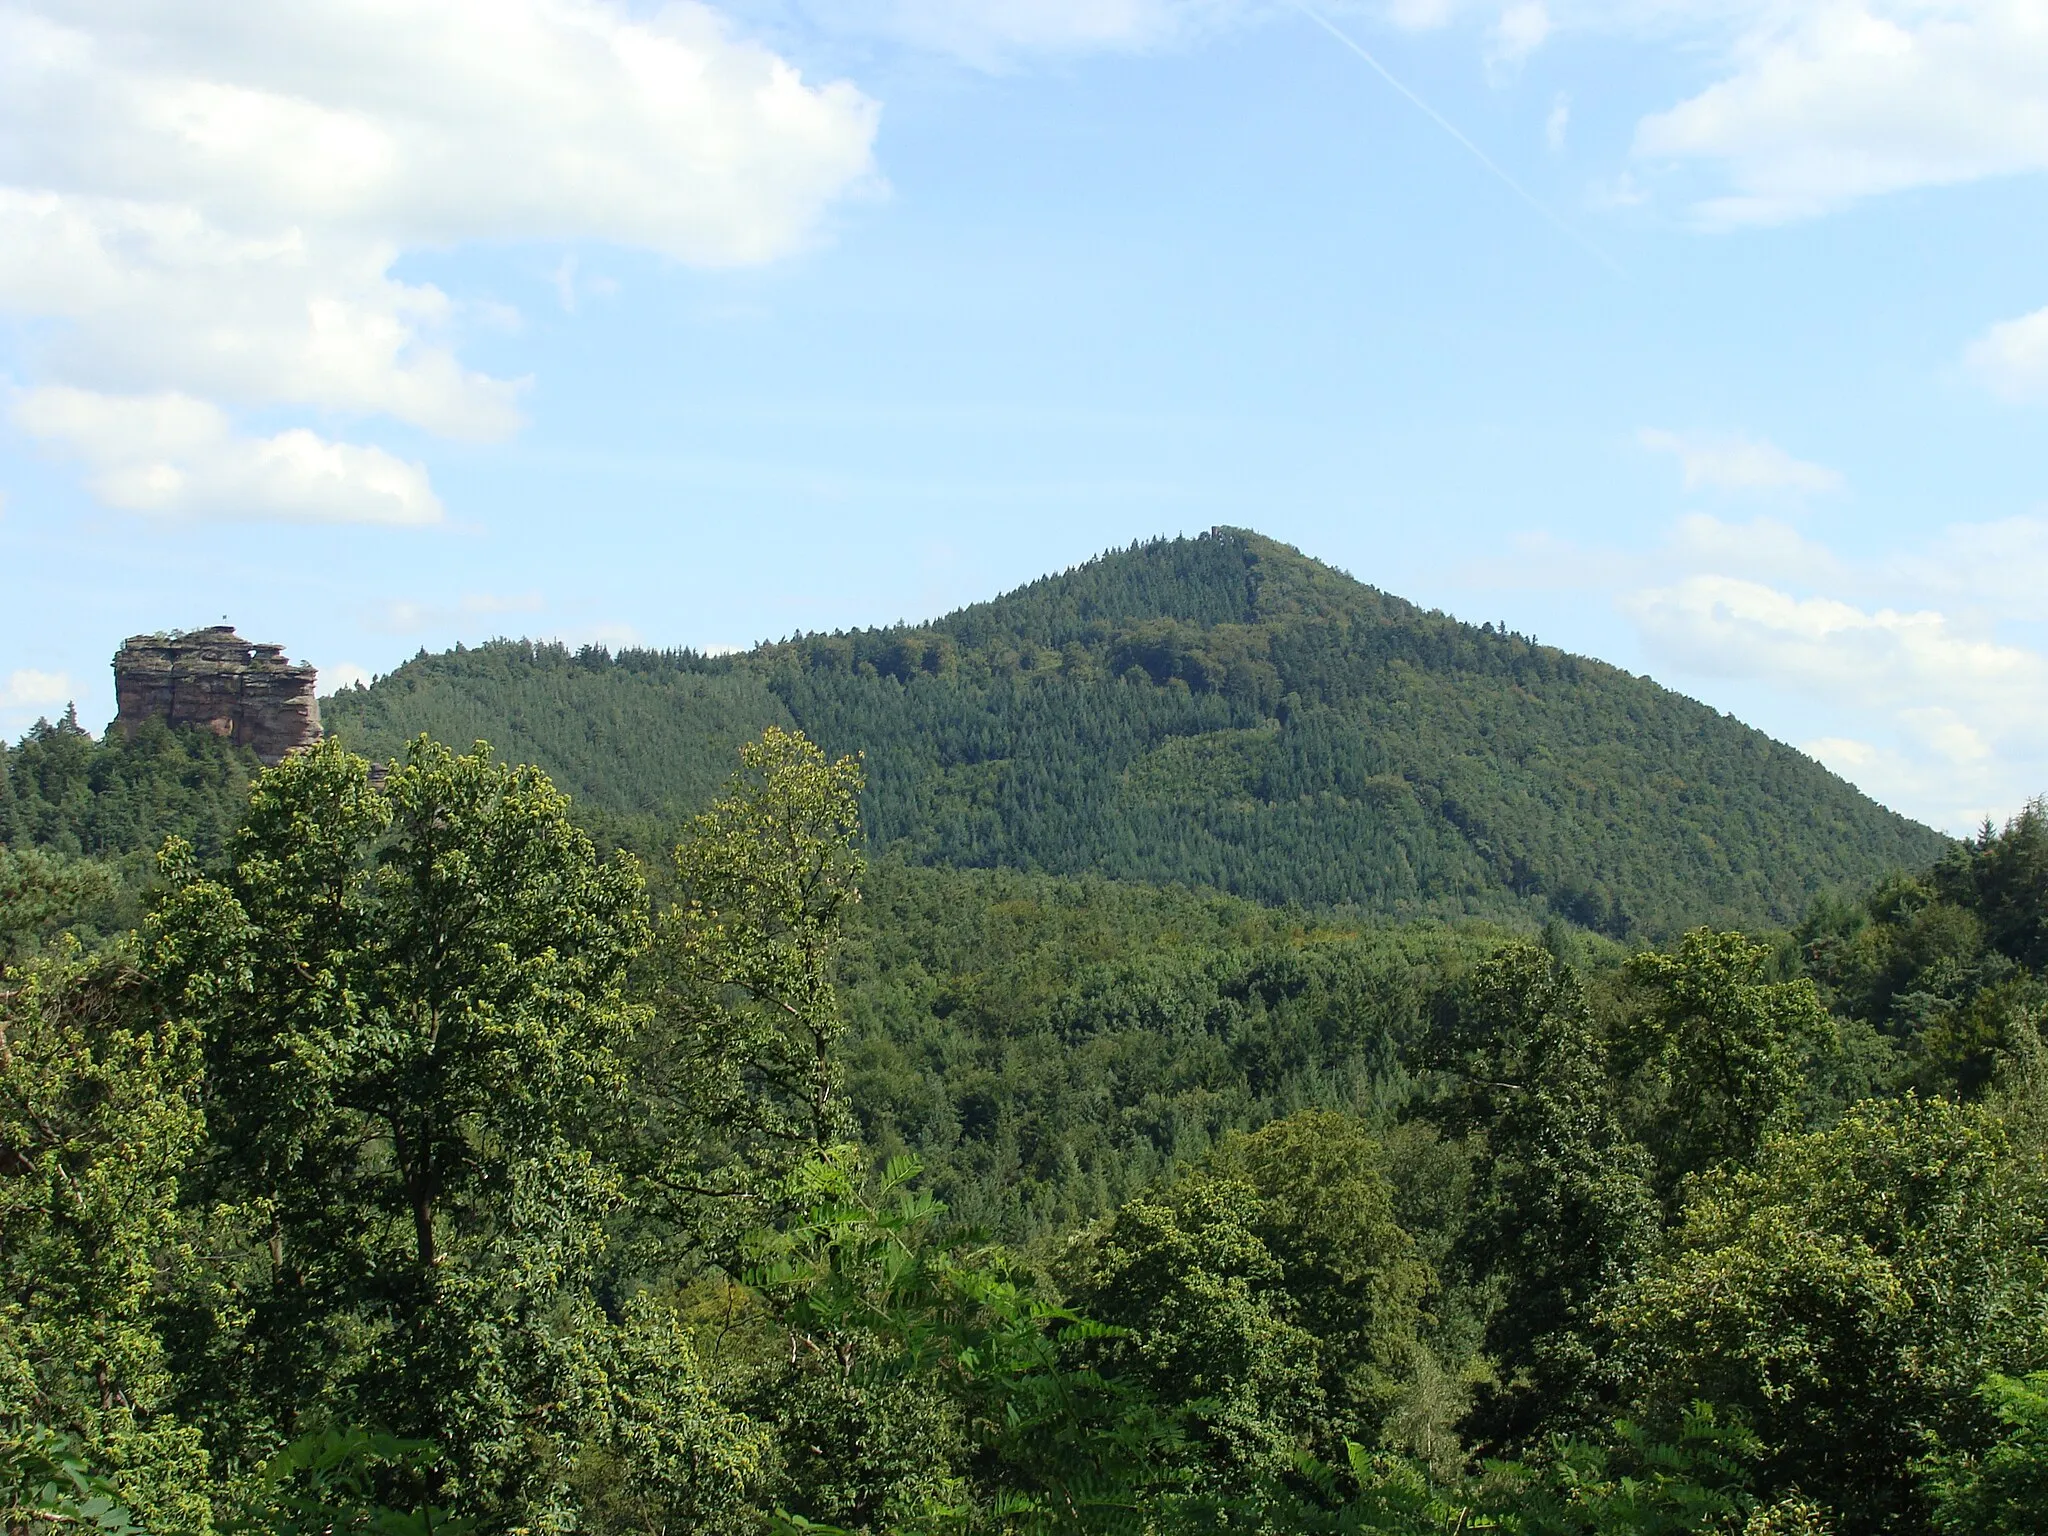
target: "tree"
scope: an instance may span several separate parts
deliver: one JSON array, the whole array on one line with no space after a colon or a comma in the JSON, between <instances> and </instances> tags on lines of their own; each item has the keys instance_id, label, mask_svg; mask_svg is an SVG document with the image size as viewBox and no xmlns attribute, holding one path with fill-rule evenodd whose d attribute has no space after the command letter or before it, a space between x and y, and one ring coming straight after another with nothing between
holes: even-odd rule
<instances>
[{"instance_id":1,"label":"tree","mask_svg":"<svg viewBox=\"0 0 2048 1536\"><path fill-rule=\"evenodd\" d=\"M2048 966L2048 800L2036 799L2030 802L1998 832L1987 821L1978 836L1953 851L1934 871L1934 882L1948 900L1975 913L1983 925L1986 941L1999 953L2037 972Z\"/></svg>"},{"instance_id":2,"label":"tree","mask_svg":"<svg viewBox=\"0 0 2048 1536\"><path fill-rule=\"evenodd\" d=\"M1647 1095L1645 1138L1657 1157L1660 1188L1669 1197L1687 1174L1752 1159L1768 1134L1794 1128L1806 1079L1804 1061L1832 1044L1836 1032L1811 980L1767 981L1773 952L1739 933L1689 932L1673 952L1640 954L1630 962L1628 976L1642 992L1645 1005L1622 1033L1628 1066L1638 1072Z\"/></svg>"},{"instance_id":3,"label":"tree","mask_svg":"<svg viewBox=\"0 0 2048 1536\"><path fill-rule=\"evenodd\" d=\"M111 1481L95 1470L66 1437L38 1425L20 1433L0 1432L0 1527L11 1536L53 1536L60 1532L89 1532L96 1536L139 1536L134 1516Z\"/></svg>"},{"instance_id":4,"label":"tree","mask_svg":"<svg viewBox=\"0 0 2048 1536\"><path fill-rule=\"evenodd\" d=\"M31 848L11 849L0 845L0 962L11 956L43 925L76 915L89 906L107 900L115 891L113 872L95 861L62 859Z\"/></svg>"},{"instance_id":5,"label":"tree","mask_svg":"<svg viewBox=\"0 0 2048 1536\"><path fill-rule=\"evenodd\" d=\"M1923 1470L1934 1530L1945 1536L2017 1536L2039 1531L2044 1511L2048 1511L2048 1372L2035 1372L2021 1380L1994 1373L1979 1389L1979 1395L1996 1416L1999 1428L1990 1444L1977 1453L1942 1453L1930 1458Z\"/></svg>"},{"instance_id":6,"label":"tree","mask_svg":"<svg viewBox=\"0 0 2048 1536\"><path fill-rule=\"evenodd\" d=\"M0 972L0 1432L73 1498L99 1498L65 1470L75 1459L117 1479L127 1504L149 1521L199 1532L210 1519L200 1430L176 1412L176 1384L163 1337L166 1311L204 1290L197 1254L200 1225L179 1203L179 1182L202 1142L198 1041L189 1026L152 1020L134 970L122 957L87 958L54 956L21 970Z\"/></svg>"},{"instance_id":7,"label":"tree","mask_svg":"<svg viewBox=\"0 0 2048 1536\"><path fill-rule=\"evenodd\" d=\"M1479 1145L1471 1209L1455 1255L1469 1282L1489 1299L1485 1344L1500 1378L1471 1422L1482 1438L1495 1444L1518 1445L1551 1428L1589 1429L1603 1419L1607 1398L1599 1376L1599 1310L1615 1288L1651 1250L1659 1230L1648 1156L1621 1130L1609 1092L1606 1051L1576 973L1539 948L1517 944L1476 969L1447 999L1437 1058L1454 1076L1452 1090L1435 1112L1443 1123Z\"/></svg>"},{"instance_id":8,"label":"tree","mask_svg":"<svg viewBox=\"0 0 2048 1536\"><path fill-rule=\"evenodd\" d=\"M772 728L741 750L741 770L726 794L693 821L676 854L680 898L663 920L653 961L655 1016L636 1053L633 1139L641 1150L643 1186L685 1228L703 1220L704 1200L753 1206L806 1156L838 1143L850 1125L835 1048L843 1028L836 985L837 956L846 911L858 900L863 861L858 851L861 772L857 759L830 760L801 734ZM731 1214L710 1220L737 1232ZM738 1225L756 1224L758 1209Z\"/></svg>"},{"instance_id":9,"label":"tree","mask_svg":"<svg viewBox=\"0 0 2048 1536\"><path fill-rule=\"evenodd\" d=\"M579 1530L628 1536L660 1536L667 1532L707 1536L759 1531L760 1502L775 1484L781 1458L772 1424L744 1413L721 1392L700 1351L695 1330L674 1297L650 1286L626 1300L615 1327L601 1331L599 1343L606 1400L597 1406L570 1473Z\"/></svg>"},{"instance_id":10,"label":"tree","mask_svg":"<svg viewBox=\"0 0 2048 1536\"><path fill-rule=\"evenodd\" d=\"M1956 1448L1979 1444L1985 1418L1975 1390L1992 1372L2033 1369L2048 1359L2048 1201L2037 1168L2014 1154L2000 1126L1952 1104L1911 1098L1859 1106L1829 1131L1770 1139L1753 1168L1709 1171L1691 1184L1670 1248L1621 1289L1607 1320L1617 1339L1617 1364L1631 1397L1654 1422L1666 1422L1698 1395L1743 1413L1768 1447L1767 1476L1775 1490L1801 1489L1840 1511L1851 1531L1882 1531L1925 1515L1911 1471L1931 1435Z\"/></svg>"},{"instance_id":11,"label":"tree","mask_svg":"<svg viewBox=\"0 0 2048 1536\"><path fill-rule=\"evenodd\" d=\"M788 1179L796 1216L781 1228L752 1234L750 1279L770 1301L788 1335L788 1368L773 1379L773 1391L787 1455L792 1530L874 1529L900 1535L984 1532L1039 1536L1135 1530L1161 1497L1189 1481L1177 1410L1161 1406L1132 1381L1103 1376L1081 1357L1118 1334L1040 1295L1037 1283L1006 1249L944 1226L945 1206L914 1186L921 1171L913 1158L898 1158L874 1176L857 1146L841 1145L805 1161Z\"/></svg>"},{"instance_id":12,"label":"tree","mask_svg":"<svg viewBox=\"0 0 2048 1536\"><path fill-rule=\"evenodd\" d=\"M483 745L461 757L422 739L380 787L364 762L330 743L261 775L222 871L207 873L174 841L161 862L168 889L147 931L147 970L173 1020L203 1043L213 1153L205 1171L218 1193L260 1213L263 1247L241 1279L250 1316L242 1379L208 1384L253 1408L231 1450L253 1459L293 1435L306 1414L377 1425L442 1445L459 1494L503 1509L552 1498L562 1469L536 1448L561 1435L594 1388L591 1305L583 1289L618 1192L599 1140L624 1091L624 1046L643 1016L625 997L626 970L648 934L641 878L630 860L602 861L539 770L498 765Z\"/></svg>"},{"instance_id":13,"label":"tree","mask_svg":"<svg viewBox=\"0 0 2048 1536\"><path fill-rule=\"evenodd\" d=\"M1198 1170L1146 1197L1129 1202L1096 1230L1077 1240L1062 1260L1062 1280L1076 1309L1122 1332L1100 1349L1102 1372L1131 1381L1153 1401L1182 1406L1198 1457L1196 1493L1241 1498L1290 1468L1328 1412L1318 1340L1303 1323L1282 1262L1259 1234L1265 1205L1249 1178Z\"/></svg>"},{"instance_id":14,"label":"tree","mask_svg":"<svg viewBox=\"0 0 2048 1536\"><path fill-rule=\"evenodd\" d=\"M1360 1120L1330 1111L1305 1111L1225 1142L1208 1162L1215 1174L1242 1177L1259 1196L1253 1231L1277 1261L1293 1320L1314 1338L1327 1419L1315 1432L1319 1448L1334 1455L1347 1438L1377 1443L1386 1417L1414 1371L1422 1304L1436 1280L1395 1217L1382 1148Z\"/></svg>"}]
</instances>

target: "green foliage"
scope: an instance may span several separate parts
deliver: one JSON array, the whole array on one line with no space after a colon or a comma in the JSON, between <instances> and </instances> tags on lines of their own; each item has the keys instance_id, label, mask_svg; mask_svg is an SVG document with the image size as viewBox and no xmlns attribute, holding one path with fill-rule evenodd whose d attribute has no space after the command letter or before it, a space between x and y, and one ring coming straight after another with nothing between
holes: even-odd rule
<instances>
[{"instance_id":1,"label":"green foliage","mask_svg":"<svg viewBox=\"0 0 2048 1536\"><path fill-rule=\"evenodd\" d=\"M2016 1536L2039 1531L2048 1503L2048 1372L2035 1372L2020 1380L1994 1373L1979 1389L1979 1395L1996 1416L2000 1428L1988 1447L1978 1453L1948 1453L1932 1457L1923 1469L1934 1530L1948 1536Z\"/></svg>"},{"instance_id":2,"label":"green foliage","mask_svg":"<svg viewBox=\"0 0 2048 1536\"><path fill-rule=\"evenodd\" d=\"M1422 1303L1433 1278L1395 1219L1380 1147L1356 1119L1312 1110L1226 1140L1205 1163L1163 1188L1128 1204L1072 1244L1058 1266L1074 1306L1120 1331L1091 1350L1104 1374L1133 1382L1157 1402L1180 1405L1187 1432L1203 1458L1187 1497L1230 1500L1248 1498L1287 1474L1305 1450L1336 1456L1348 1440L1378 1442L1416 1364Z\"/></svg>"},{"instance_id":3,"label":"green foliage","mask_svg":"<svg viewBox=\"0 0 2048 1536\"><path fill-rule=\"evenodd\" d=\"M177 1383L164 1339L167 1312L180 1305L202 1305L195 1247L204 1235L194 1214L180 1207L179 1184L201 1147L197 1041L189 1027L152 1020L142 1002L135 972L119 958L58 958L0 974L0 1433L16 1436L18 1454L41 1456L66 1497L85 1497L40 1425L66 1436L86 1461L118 1476L127 1502L145 1519L203 1529L207 1504L194 1491L208 1463L197 1429L176 1412Z\"/></svg>"},{"instance_id":4,"label":"green foliage","mask_svg":"<svg viewBox=\"0 0 2048 1536\"><path fill-rule=\"evenodd\" d=\"M1826 1524L1787 1524L1786 1517L1800 1513L1795 1502L1763 1507L1750 1491L1758 1448L1754 1435L1702 1402L1688 1410L1667 1439L1625 1420L1606 1425L1599 1440L1551 1437L1524 1460L1488 1462L1474 1474L1440 1479L1419 1463L1349 1444L1341 1470L1304 1456L1291 1483L1268 1485L1259 1502L1216 1505L1200 1529L1235 1529L1342 1536L1455 1536L1473 1530L1494 1530L1526 1536L1667 1536L1798 1531L1801 1536L1825 1536Z\"/></svg>"},{"instance_id":5,"label":"green foliage","mask_svg":"<svg viewBox=\"0 0 2048 1536\"><path fill-rule=\"evenodd\" d=\"M1934 883L1947 901L1972 911L1983 926L1985 944L1994 952L2038 974L2048 963L2048 801L2035 799L1998 832L1987 823L1978 837L1954 849L1934 870Z\"/></svg>"},{"instance_id":6,"label":"green foliage","mask_svg":"<svg viewBox=\"0 0 2048 1536\"><path fill-rule=\"evenodd\" d=\"M700 1532L707 1536L758 1529L759 1506L777 1471L780 1455L770 1426L751 1418L722 1396L687 1317L671 1298L644 1289L626 1302L617 1326L599 1335L607 1401L595 1406L568 1478L581 1528L616 1533Z\"/></svg>"},{"instance_id":7,"label":"green foliage","mask_svg":"<svg viewBox=\"0 0 2048 1536\"><path fill-rule=\"evenodd\" d=\"M2048 1313L2048 1055L2040 1044L2044 826L2039 808L1854 901L1822 901L1790 946L1705 929L1637 955L1557 920L1519 941L1544 913L1641 937L1698 913L1786 911L1814 881L1913 840L1735 729L1599 667L1409 609L1249 535L1223 534L1131 550L924 629L809 638L718 661L500 646L412 663L399 686L350 693L334 718L388 733L484 706L516 719L520 756L562 753L605 802L575 812L540 771L414 741L387 777L333 743L259 776L245 805L207 832L209 738L93 743L68 722L0 757L0 909L28 960L0 987L0 1457L16 1528L531 1533L990 1532L1839 1532L2026 1528L2038 1480ZM120 797L167 847L144 934L83 959L141 888L133 842L92 844ZM588 828L653 851L690 812L653 902L632 858L600 858ZM1211 892L948 862L1176 873ZM596 700L659 748L619 752L589 725ZM1213 893L1230 886L1329 902L1315 915ZM1380 927L1365 911L1499 915ZM1760 783L1808 823L1754 813Z\"/></svg>"},{"instance_id":8,"label":"green foliage","mask_svg":"<svg viewBox=\"0 0 2048 1536\"><path fill-rule=\"evenodd\" d=\"M208 858L218 854L239 821L257 761L246 751L200 728L171 729L159 723L144 724L130 739L111 732L104 741L95 741L69 712L58 722L39 721L12 751L0 752L0 772L7 779L8 795L0 804L0 844L43 849L62 856L146 857L168 836L182 836Z\"/></svg>"},{"instance_id":9,"label":"green foliage","mask_svg":"<svg viewBox=\"0 0 2048 1536\"><path fill-rule=\"evenodd\" d=\"M625 969L647 933L639 875L631 862L600 863L544 776L422 743L380 789L362 759L326 745L262 775L222 872L205 873L176 842L164 854L168 890L149 927L147 967L165 1003L205 1044L214 1187L260 1222L263 1246L235 1276L251 1321L229 1364L241 1377L207 1384L251 1413L238 1456L285 1437L303 1404L343 1421L386 1424L444 1447L458 1493L512 1501L551 1487L554 1472L531 1452L534 1434L562 1431L540 1404L571 1405L586 1393L584 1277L596 1259L618 1181L597 1154L598 1133L624 1094L623 1045L643 1015L624 998Z\"/></svg>"},{"instance_id":10,"label":"green foliage","mask_svg":"<svg viewBox=\"0 0 2048 1536\"><path fill-rule=\"evenodd\" d=\"M1984 1094L2000 1059L2035 1029L2048 1004L2039 974L2041 906L2048 897L2048 812L2036 801L2000 831L1987 826L1978 837L1956 847L1931 870L1886 879L1862 901L1819 904L1798 933L1807 965L1836 1009L1899 1043L1909 1080L1928 1093Z\"/></svg>"},{"instance_id":11,"label":"green foliage","mask_svg":"<svg viewBox=\"0 0 2048 1536\"><path fill-rule=\"evenodd\" d=\"M607 841L622 841L651 860L669 832L720 794L739 749L769 726L790 726L788 714L757 674L729 659L679 652L568 650L559 645L498 641L433 656L422 653L373 685L344 690L321 702L324 726L352 750L378 761L399 760L421 733L456 747L487 739L510 761L542 765L556 785L576 798L578 813Z\"/></svg>"},{"instance_id":12,"label":"green foliage","mask_svg":"<svg viewBox=\"0 0 2048 1536\"><path fill-rule=\"evenodd\" d=\"M1701 929L1688 933L1673 952L1641 954L1630 962L1629 976L1646 996L1625 1037L1629 1068L1641 1077L1645 1141L1657 1155L1661 1185L1668 1193L1686 1176L1706 1169L1753 1160L1767 1134L1796 1127L1808 1062L1834 1043L1835 1029L1811 980L1768 981L1772 952L1742 935Z\"/></svg>"},{"instance_id":13,"label":"green foliage","mask_svg":"<svg viewBox=\"0 0 2048 1536\"><path fill-rule=\"evenodd\" d=\"M1280 1266L1293 1318L1315 1338L1327 1421L1313 1431L1316 1443L1329 1448L1349 1438L1376 1440L1414 1370L1423 1305L1436 1279L1395 1217L1382 1147L1357 1118L1322 1109L1302 1112L1226 1141L1208 1161L1217 1176L1243 1178L1259 1196L1254 1232Z\"/></svg>"},{"instance_id":14,"label":"green foliage","mask_svg":"<svg viewBox=\"0 0 2048 1536\"><path fill-rule=\"evenodd\" d=\"M1618 1422L1610 1445L1576 1440L1553 1441L1533 1467L1500 1468L1498 1488L1490 1491L1494 1525L1517 1536L1657 1536L1745 1530L1754 1504L1748 1491L1758 1446L1754 1435L1740 1422L1723 1422L1708 1403L1696 1403L1680 1418L1675 1439L1658 1439L1629 1421Z\"/></svg>"},{"instance_id":15,"label":"green foliage","mask_svg":"<svg viewBox=\"0 0 2048 1536\"><path fill-rule=\"evenodd\" d=\"M1357 929L1210 895L996 871L932 871L881 860L871 867L843 964L847 1093L865 1141L880 1157L911 1149L928 1166L932 1189L963 1219L1016 1240L1040 1238L1103 1214L1211 1150L1224 1137L1313 1106L1382 1118L1414 1091L1404 1054L1427 1031L1428 997L1445 975L1497 948L1502 934L1476 925Z\"/></svg>"},{"instance_id":16,"label":"green foliage","mask_svg":"<svg viewBox=\"0 0 2048 1536\"><path fill-rule=\"evenodd\" d=\"M15 1436L0 1439L0 1525L11 1536L56 1536L60 1533L79 1531L99 1533L103 1536L137 1536L139 1530L112 1483L96 1472L65 1437L41 1426L31 1426Z\"/></svg>"},{"instance_id":17,"label":"green foliage","mask_svg":"<svg viewBox=\"0 0 2048 1536\"><path fill-rule=\"evenodd\" d=\"M1653 1413L1670 1414L1697 1393L1744 1412L1769 1449L1771 1485L1817 1495L1841 1513L1849 1531L1886 1531L1924 1514L1909 1471L1930 1433L1955 1446L1975 1443L1981 1419L1972 1390L1992 1371L2034 1368L2048 1358L2048 1198L2036 1167L2010 1154L2000 1130L1949 1104L1912 1099L1860 1106L1831 1130L1768 1140L1753 1167L1708 1172L1692 1182L1671 1247L1624 1285L1608 1320L1619 1341L1618 1364L1631 1390Z\"/></svg>"},{"instance_id":18,"label":"green foliage","mask_svg":"<svg viewBox=\"0 0 2048 1536\"><path fill-rule=\"evenodd\" d=\"M322 706L330 727L356 748L386 757L420 731L456 745L481 737L544 767L585 802L608 836L651 851L657 832L710 800L738 742L765 726L795 724L831 754L864 754L869 845L920 864L1021 869L1211 887L1274 904L1292 901L1403 917L1480 915L1533 925L1549 914L1619 936L1794 920L1815 892L1935 859L1944 840L1880 809L1800 755L1712 711L1613 668L1410 606L1251 533L1225 530L1131 547L920 627L802 636L736 657L589 651L506 642L414 660L368 689L339 693Z\"/></svg>"},{"instance_id":19,"label":"green foliage","mask_svg":"<svg viewBox=\"0 0 2048 1536\"><path fill-rule=\"evenodd\" d=\"M30 847L10 849L0 845L0 960L16 957L38 931L111 901L119 887L112 869L91 860L70 860Z\"/></svg>"},{"instance_id":20,"label":"green foliage","mask_svg":"<svg viewBox=\"0 0 2048 1536\"><path fill-rule=\"evenodd\" d=\"M1444 1128L1473 1139L1478 1146L1466 1219L1454 1253L1459 1269L1489 1314L1484 1343L1507 1374L1493 1384L1472 1427L1495 1445L1522 1443L1542 1425L1592 1427L1608 1402L1599 1378L1597 1312L1611 1292L1653 1249L1658 1227L1649 1156L1624 1133L1610 1092L1606 1042L1596 1028L1580 976L1541 949L1518 944L1505 949L1442 995L1434 1055L1452 1079L1450 1090L1428 1111Z\"/></svg>"},{"instance_id":21,"label":"green foliage","mask_svg":"<svg viewBox=\"0 0 2048 1536\"><path fill-rule=\"evenodd\" d=\"M943 1374L955 1386L980 1363L973 1287L960 1284L974 1269L932 1240L940 1206L908 1187L919 1171L913 1159L898 1159L871 1182L858 1147L828 1148L790 1173L787 1193L798 1214L784 1229L757 1231L748 1244L755 1264L748 1281L766 1292L788 1332L790 1367L774 1390L784 1442L790 1446L788 1495L812 1516L854 1529L891 1530L947 1494L966 1446L958 1408L925 1376Z\"/></svg>"},{"instance_id":22,"label":"green foliage","mask_svg":"<svg viewBox=\"0 0 2048 1536\"><path fill-rule=\"evenodd\" d=\"M862 775L855 759L831 762L802 735L772 727L741 751L741 769L727 793L693 821L676 852L679 898L664 919L653 963L656 1026L642 1033L636 1049L637 1139L654 1154L647 1174L652 1187L674 1195L740 1195L780 1176L804 1153L832 1144L847 1127L836 1047L843 1027L835 982L844 913L859 900L858 803Z\"/></svg>"},{"instance_id":23,"label":"green foliage","mask_svg":"<svg viewBox=\"0 0 2048 1536\"><path fill-rule=\"evenodd\" d=\"M1155 1401L1184 1405L1203 1464L1198 1492L1242 1496L1285 1471L1326 1413L1317 1338L1299 1321L1285 1266L1259 1237L1263 1205L1249 1180L1194 1175L1148 1198L1131 1202L1065 1258L1063 1280L1078 1307L1125 1332L1102 1347L1104 1373L1135 1378Z\"/></svg>"},{"instance_id":24,"label":"green foliage","mask_svg":"<svg viewBox=\"0 0 2048 1536\"><path fill-rule=\"evenodd\" d=\"M1162 1490L1179 1482L1185 1456L1175 1414L1075 1357L1117 1334L1046 1299L1005 1250L942 1228L943 1205L911 1186L920 1171L913 1159L895 1159L877 1178L867 1175L857 1147L830 1149L792 1172L789 1188L799 1213L785 1228L755 1234L753 1279L775 1303L789 1335L789 1372L777 1381L793 1498L805 1512L783 1517L790 1530L1075 1532L1135 1530Z\"/></svg>"},{"instance_id":25,"label":"green foliage","mask_svg":"<svg viewBox=\"0 0 2048 1536\"><path fill-rule=\"evenodd\" d=\"M250 1511L228 1527L230 1532L270 1536L469 1536L477 1524L435 1504L434 1470L441 1457L434 1445L354 1428L330 1428L303 1436L268 1461L250 1493Z\"/></svg>"}]
</instances>

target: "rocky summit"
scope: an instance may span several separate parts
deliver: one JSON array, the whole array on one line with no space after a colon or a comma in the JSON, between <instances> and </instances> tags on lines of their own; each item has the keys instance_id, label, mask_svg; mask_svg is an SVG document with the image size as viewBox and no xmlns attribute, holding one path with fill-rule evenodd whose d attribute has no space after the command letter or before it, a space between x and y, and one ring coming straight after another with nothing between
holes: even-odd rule
<instances>
[{"instance_id":1,"label":"rocky summit","mask_svg":"<svg viewBox=\"0 0 2048 1536\"><path fill-rule=\"evenodd\" d=\"M251 750L264 764L275 765L292 751L318 741L322 734L316 691L317 673L311 665L288 661L281 645L246 641L229 624L187 631L135 636L125 641L113 660L119 713L112 728L127 738L148 720L202 727Z\"/></svg>"}]
</instances>

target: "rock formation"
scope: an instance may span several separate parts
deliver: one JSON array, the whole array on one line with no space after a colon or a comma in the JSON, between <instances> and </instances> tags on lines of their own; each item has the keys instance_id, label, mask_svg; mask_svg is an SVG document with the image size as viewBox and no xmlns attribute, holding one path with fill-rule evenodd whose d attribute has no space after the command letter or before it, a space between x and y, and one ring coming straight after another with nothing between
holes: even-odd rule
<instances>
[{"instance_id":1,"label":"rock formation","mask_svg":"<svg viewBox=\"0 0 2048 1536\"><path fill-rule=\"evenodd\" d=\"M288 662L280 645L251 643L238 636L230 625L129 638L113 660L119 713L113 727L127 737L148 720L203 727L250 749L264 764L275 765L292 751L316 742L322 735L316 693L316 671L311 665Z\"/></svg>"}]
</instances>

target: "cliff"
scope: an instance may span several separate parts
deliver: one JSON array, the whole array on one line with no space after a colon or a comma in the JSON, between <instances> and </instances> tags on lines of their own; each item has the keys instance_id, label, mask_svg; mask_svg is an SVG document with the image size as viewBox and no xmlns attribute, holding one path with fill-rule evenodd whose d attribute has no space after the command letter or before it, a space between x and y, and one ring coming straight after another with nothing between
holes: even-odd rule
<instances>
[{"instance_id":1,"label":"cliff","mask_svg":"<svg viewBox=\"0 0 2048 1536\"><path fill-rule=\"evenodd\" d=\"M319 741L322 733L316 694L316 669L286 660L281 645L248 643L225 625L190 631L130 637L113 660L119 714L112 727L128 737L146 720L203 727L250 749L264 764L275 765L291 751Z\"/></svg>"}]
</instances>

